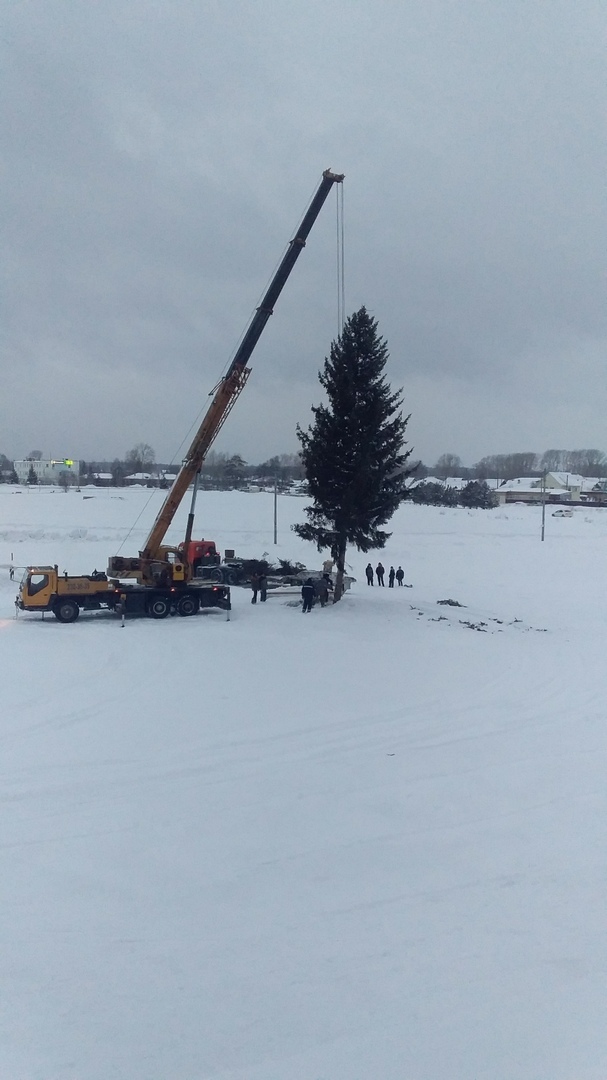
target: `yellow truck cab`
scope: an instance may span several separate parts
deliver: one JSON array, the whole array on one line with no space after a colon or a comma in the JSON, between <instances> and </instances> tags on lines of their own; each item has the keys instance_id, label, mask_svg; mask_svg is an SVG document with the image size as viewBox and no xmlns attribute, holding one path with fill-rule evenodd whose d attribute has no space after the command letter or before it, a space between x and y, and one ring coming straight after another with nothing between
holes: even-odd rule
<instances>
[{"instance_id":1,"label":"yellow truck cab","mask_svg":"<svg viewBox=\"0 0 607 1080\"><path fill-rule=\"evenodd\" d=\"M78 617L81 607L94 608L106 605L109 593L115 591L105 574L97 573L84 576L76 576L60 575L57 565L27 567L21 582L16 604L21 610L42 612L51 611L60 622L74 622Z\"/></svg>"},{"instance_id":2,"label":"yellow truck cab","mask_svg":"<svg viewBox=\"0 0 607 1080\"><path fill-rule=\"evenodd\" d=\"M51 602L51 596L56 595L57 577L57 567L45 566L27 567L21 581L17 601L19 608L30 610L47 610Z\"/></svg>"}]
</instances>

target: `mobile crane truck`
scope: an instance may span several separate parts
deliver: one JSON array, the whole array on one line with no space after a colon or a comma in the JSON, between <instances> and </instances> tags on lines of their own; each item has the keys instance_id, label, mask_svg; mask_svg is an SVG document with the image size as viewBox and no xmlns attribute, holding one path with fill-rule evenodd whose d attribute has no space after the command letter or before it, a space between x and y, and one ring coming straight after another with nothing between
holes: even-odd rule
<instances>
[{"instance_id":1,"label":"mobile crane truck","mask_svg":"<svg viewBox=\"0 0 607 1080\"><path fill-rule=\"evenodd\" d=\"M137 557L110 556L106 573L76 576L59 573L58 566L27 566L16 600L16 608L29 612L52 612L61 623L75 622L82 610L107 609L126 614L144 614L160 620L172 613L182 616L194 615L203 607L230 608L230 591L228 585L212 583L196 577L201 547L212 542L192 540L196 497L201 468L211 446L245 385L251 370L247 364L332 186L343 181L343 175L326 170L294 238L290 243L259 306L256 310L226 373L214 389L212 399L189 450L156 518L142 550ZM190 484L193 490L184 539L177 547L162 543Z\"/></svg>"}]
</instances>

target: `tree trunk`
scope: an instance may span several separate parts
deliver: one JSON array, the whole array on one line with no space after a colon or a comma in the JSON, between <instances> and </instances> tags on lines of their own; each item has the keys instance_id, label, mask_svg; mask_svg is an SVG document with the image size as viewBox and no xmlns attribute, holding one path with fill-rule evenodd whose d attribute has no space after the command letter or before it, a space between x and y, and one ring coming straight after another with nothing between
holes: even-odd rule
<instances>
[{"instance_id":1,"label":"tree trunk","mask_svg":"<svg viewBox=\"0 0 607 1080\"><path fill-rule=\"evenodd\" d=\"M346 548L347 543L345 537L339 537L338 540L335 559L337 570L335 586L334 591L333 602L336 603L340 600L344 592L343 583Z\"/></svg>"}]
</instances>

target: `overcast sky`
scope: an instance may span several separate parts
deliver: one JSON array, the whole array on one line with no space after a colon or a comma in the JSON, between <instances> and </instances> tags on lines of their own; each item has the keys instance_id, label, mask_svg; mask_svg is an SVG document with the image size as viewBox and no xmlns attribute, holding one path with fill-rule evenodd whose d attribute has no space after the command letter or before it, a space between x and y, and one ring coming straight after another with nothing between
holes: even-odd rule
<instances>
[{"instance_id":1,"label":"overcast sky","mask_svg":"<svg viewBox=\"0 0 607 1080\"><path fill-rule=\"evenodd\" d=\"M19 458L35 447L50 455L100 459L123 455L135 442L150 442L160 460L172 460L218 379L326 167L345 173L346 311L368 306L390 347L389 380L405 391L409 442L428 465L443 452L457 453L467 465L492 452L607 446L605 258L605 8L601 0L153 0L6 0L2 3L4 264L0 451ZM294 425L310 421L310 406L321 398L316 374L337 331L336 210L332 192L252 358L253 374L217 445L254 462L297 447Z\"/></svg>"}]
</instances>

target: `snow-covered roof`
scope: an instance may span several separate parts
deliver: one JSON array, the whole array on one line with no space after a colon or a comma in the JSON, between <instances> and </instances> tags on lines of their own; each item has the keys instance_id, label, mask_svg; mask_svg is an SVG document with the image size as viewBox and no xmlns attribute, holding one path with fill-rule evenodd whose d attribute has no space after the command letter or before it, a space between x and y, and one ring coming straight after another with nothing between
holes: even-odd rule
<instances>
[{"instance_id":1,"label":"snow-covered roof","mask_svg":"<svg viewBox=\"0 0 607 1080\"><path fill-rule=\"evenodd\" d=\"M421 476L419 480L415 480L410 487L417 487L418 484L441 484L442 487L454 487L458 489L464 487L468 484L468 480L462 480L461 476L447 476L446 481L444 476Z\"/></svg>"},{"instance_id":2,"label":"snow-covered roof","mask_svg":"<svg viewBox=\"0 0 607 1080\"><path fill-rule=\"evenodd\" d=\"M535 477L519 477L503 481L498 488L498 492L510 491L514 490L519 491L535 491L542 481Z\"/></svg>"},{"instance_id":3,"label":"snow-covered roof","mask_svg":"<svg viewBox=\"0 0 607 1080\"><path fill-rule=\"evenodd\" d=\"M415 485L420 484L427 483L444 484L444 480L434 476L429 476L419 479L414 482Z\"/></svg>"},{"instance_id":4,"label":"snow-covered roof","mask_svg":"<svg viewBox=\"0 0 607 1080\"><path fill-rule=\"evenodd\" d=\"M453 488L457 490L462 490L470 481L460 477L447 477L444 482L445 486Z\"/></svg>"},{"instance_id":5,"label":"snow-covered roof","mask_svg":"<svg viewBox=\"0 0 607 1080\"><path fill-rule=\"evenodd\" d=\"M177 474L176 472L162 470L159 472L141 472L130 474L124 479L136 483L140 483L152 480L164 479L169 480L173 480Z\"/></svg>"}]
</instances>

